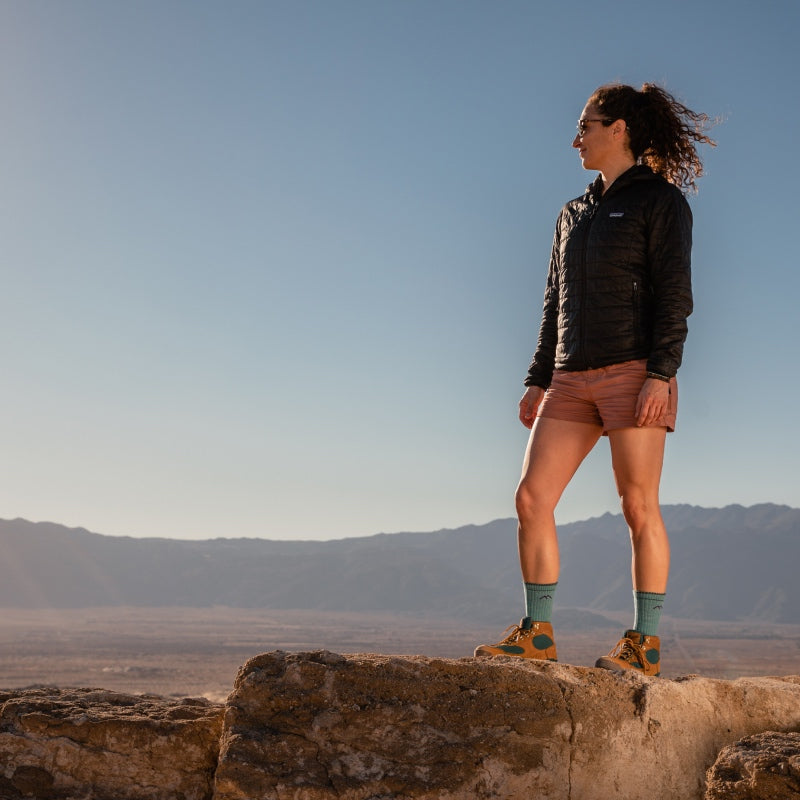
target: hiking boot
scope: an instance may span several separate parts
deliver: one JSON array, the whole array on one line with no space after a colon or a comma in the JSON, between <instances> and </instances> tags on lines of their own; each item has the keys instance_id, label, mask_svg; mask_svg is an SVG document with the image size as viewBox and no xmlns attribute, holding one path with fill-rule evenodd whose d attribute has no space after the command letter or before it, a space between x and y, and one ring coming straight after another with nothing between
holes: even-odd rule
<instances>
[{"instance_id":1,"label":"hiking boot","mask_svg":"<svg viewBox=\"0 0 800 800\"><path fill-rule=\"evenodd\" d=\"M503 640L494 645L479 645L473 653L477 657L503 656L502 655L541 660L557 661L556 647L554 642L552 625L548 622L534 622L528 617L524 617L517 626L509 626L504 633L511 631Z\"/></svg>"},{"instance_id":2,"label":"hiking boot","mask_svg":"<svg viewBox=\"0 0 800 800\"><path fill-rule=\"evenodd\" d=\"M656 636L648 636L633 630L627 630L624 635L608 655L597 660L596 667L618 672L631 670L647 676L660 676L660 639Z\"/></svg>"}]
</instances>

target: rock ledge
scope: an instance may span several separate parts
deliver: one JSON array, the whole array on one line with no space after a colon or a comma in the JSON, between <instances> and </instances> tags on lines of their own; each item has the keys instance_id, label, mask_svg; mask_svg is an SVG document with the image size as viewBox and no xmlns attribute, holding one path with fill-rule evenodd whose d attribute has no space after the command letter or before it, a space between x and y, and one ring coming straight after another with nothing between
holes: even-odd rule
<instances>
[{"instance_id":1,"label":"rock ledge","mask_svg":"<svg viewBox=\"0 0 800 800\"><path fill-rule=\"evenodd\" d=\"M254 657L241 669L225 707L200 700L173 701L90 690L37 690L0 694L0 800L34 797L44 800L346 800L469 800L534 797L538 800L594 800L605 797L627 800L704 800L707 773L722 749L748 736L774 730L776 736L800 730L800 677L717 680L690 676L672 681L558 664L526 662L509 658L448 660L418 656L342 655L326 652L289 654L278 651ZM708 800L740 799L721 781L733 768L719 765L710 772Z\"/></svg>"}]
</instances>

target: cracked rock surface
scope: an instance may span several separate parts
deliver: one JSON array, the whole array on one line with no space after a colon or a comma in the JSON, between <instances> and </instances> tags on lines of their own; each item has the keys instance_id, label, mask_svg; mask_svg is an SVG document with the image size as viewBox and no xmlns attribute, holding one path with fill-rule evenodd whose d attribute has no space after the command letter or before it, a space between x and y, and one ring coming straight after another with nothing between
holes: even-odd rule
<instances>
[{"instance_id":1,"label":"cracked rock surface","mask_svg":"<svg viewBox=\"0 0 800 800\"><path fill-rule=\"evenodd\" d=\"M781 733L770 731L745 738L723 749L709 773L706 800L781 800L800 797L800 732Z\"/></svg>"},{"instance_id":2,"label":"cracked rock surface","mask_svg":"<svg viewBox=\"0 0 800 800\"><path fill-rule=\"evenodd\" d=\"M534 797L538 800L595 800L606 797L640 800L703 800L706 772L724 746L756 731L800 728L800 678L719 680L690 677L674 681L614 674L601 670L508 658L444 660L418 656L340 655L323 652L299 654L271 653L253 658L241 669L227 703L214 800L372 800L414 798L445 800Z\"/></svg>"},{"instance_id":3,"label":"cracked rock surface","mask_svg":"<svg viewBox=\"0 0 800 800\"><path fill-rule=\"evenodd\" d=\"M203 700L169 700L159 697L131 695L92 689L38 689L13 692L0 692L0 799L33 798L45 800L207 800L211 797L222 721L222 707Z\"/></svg>"}]
</instances>

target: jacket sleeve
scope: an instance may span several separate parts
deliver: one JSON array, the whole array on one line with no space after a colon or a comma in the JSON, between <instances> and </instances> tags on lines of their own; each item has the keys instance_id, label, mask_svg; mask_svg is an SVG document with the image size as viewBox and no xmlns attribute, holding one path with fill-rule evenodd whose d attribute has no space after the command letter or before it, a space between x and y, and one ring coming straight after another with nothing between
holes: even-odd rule
<instances>
[{"instance_id":1,"label":"jacket sleeve","mask_svg":"<svg viewBox=\"0 0 800 800\"><path fill-rule=\"evenodd\" d=\"M693 310L691 279L692 214L687 201L679 190L671 187L654 207L648 247L648 259L653 297L653 328L652 345L647 364L647 370L668 377L674 377L682 361L683 346L688 332L687 318Z\"/></svg>"},{"instance_id":2,"label":"jacket sleeve","mask_svg":"<svg viewBox=\"0 0 800 800\"><path fill-rule=\"evenodd\" d=\"M560 249L561 213L557 222L549 265L547 281L544 296L543 308L537 347L524 382L525 386L538 386L547 389L551 383L555 360L555 356L558 334L558 319L559 289L558 284Z\"/></svg>"}]
</instances>

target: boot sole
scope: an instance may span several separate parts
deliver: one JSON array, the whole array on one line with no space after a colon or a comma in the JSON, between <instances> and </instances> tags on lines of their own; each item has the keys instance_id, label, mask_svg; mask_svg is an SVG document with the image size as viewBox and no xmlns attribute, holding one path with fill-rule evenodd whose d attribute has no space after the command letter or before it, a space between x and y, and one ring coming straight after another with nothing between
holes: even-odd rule
<instances>
[{"instance_id":1,"label":"boot sole","mask_svg":"<svg viewBox=\"0 0 800 800\"><path fill-rule=\"evenodd\" d=\"M622 667L612 660L605 658L600 658L595 662L595 667L618 673L626 673L630 672L642 675L646 677L660 677L660 672L649 675L642 669L633 667L629 668Z\"/></svg>"}]
</instances>

